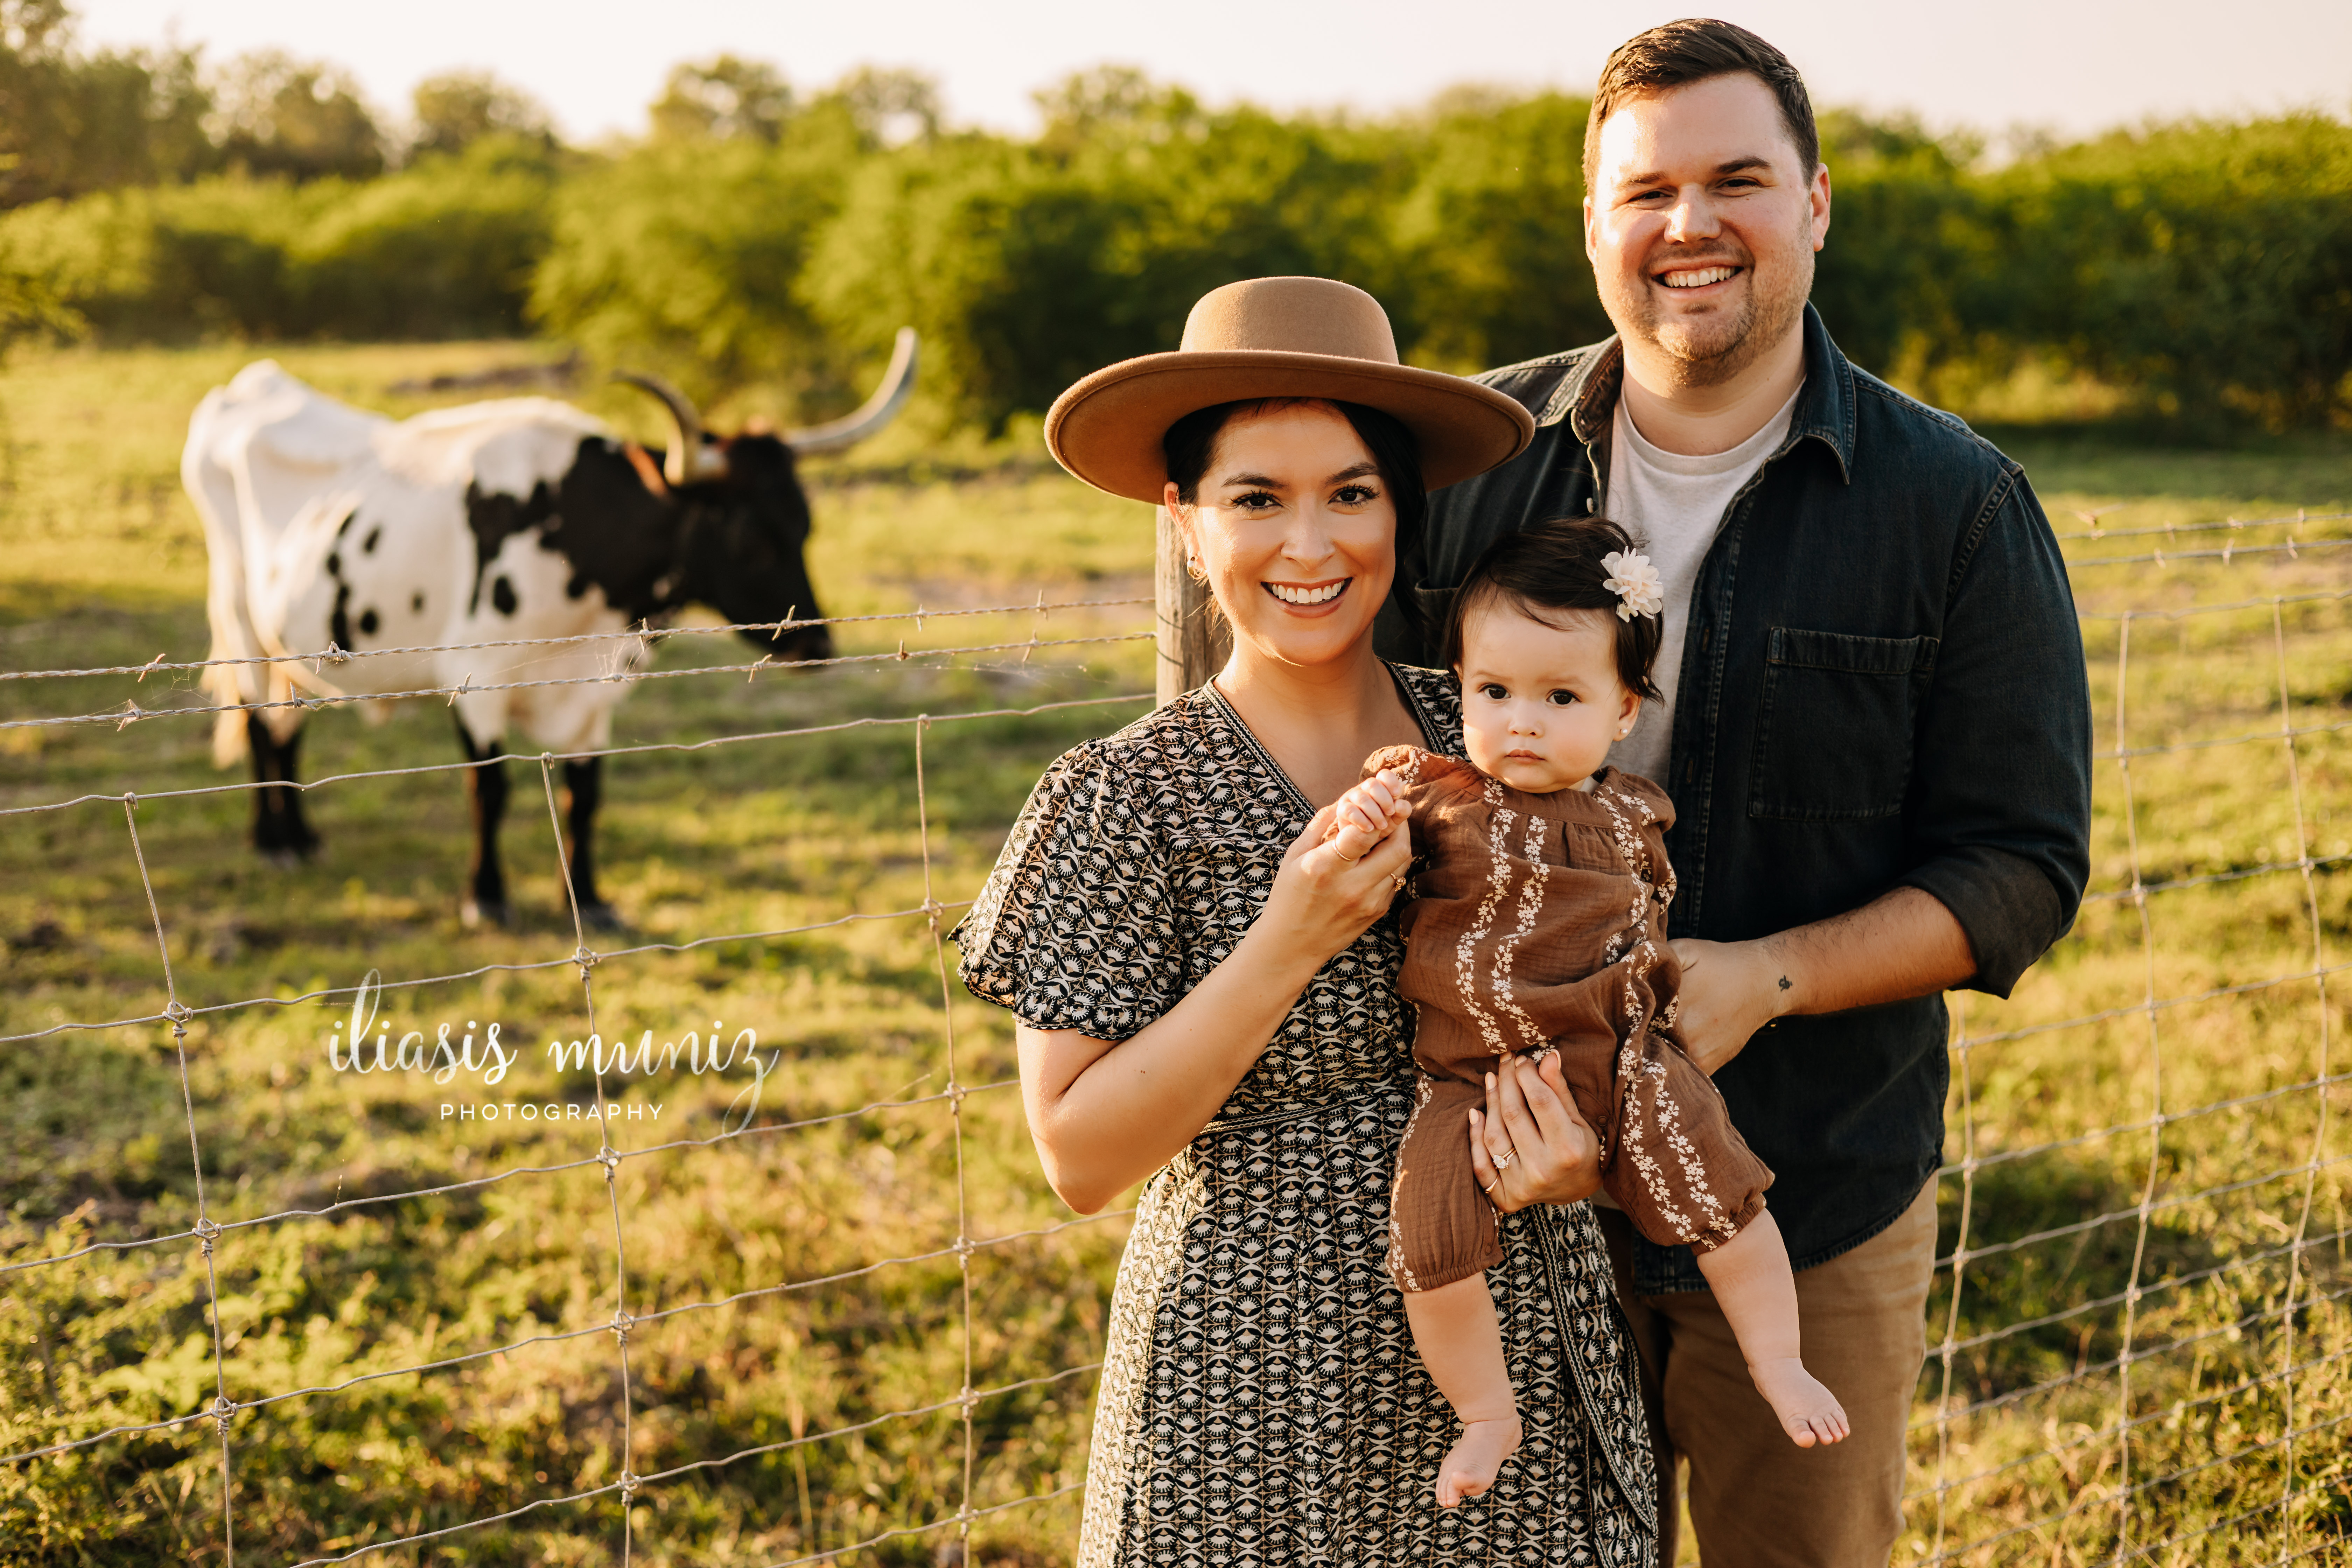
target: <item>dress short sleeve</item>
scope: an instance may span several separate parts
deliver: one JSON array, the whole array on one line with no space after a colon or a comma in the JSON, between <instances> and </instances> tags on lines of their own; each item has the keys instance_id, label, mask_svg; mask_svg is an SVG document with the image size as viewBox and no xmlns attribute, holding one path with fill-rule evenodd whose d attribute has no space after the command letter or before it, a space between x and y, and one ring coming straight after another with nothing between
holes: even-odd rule
<instances>
[{"instance_id":1,"label":"dress short sleeve","mask_svg":"<svg viewBox=\"0 0 2352 1568\"><path fill-rule=\"evenodd\" d=\"M1071 750L1048 767L1021 813L984 888L952 935L961 951L960 977L973 995L1009 1008L1022 1022L1041 1029L1075 1029L1102 1040L1124 1041L1164 1014L1185 990L1181 941L1171 902L1168 865L1151 812L1141 810L1142 782L1128 773L1116 749L1097 740Z\"/></svg>"}]
</instances>

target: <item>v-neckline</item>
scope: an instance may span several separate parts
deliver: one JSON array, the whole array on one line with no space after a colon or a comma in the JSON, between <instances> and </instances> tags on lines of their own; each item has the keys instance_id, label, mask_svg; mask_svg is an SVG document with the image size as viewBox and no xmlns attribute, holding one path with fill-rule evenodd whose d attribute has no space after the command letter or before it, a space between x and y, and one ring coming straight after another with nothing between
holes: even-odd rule
<instances>
[{"instance_id":1,"label":"v-neckline","mask_svg":"<svg viewBox=\"0 0 2352 1568\"><path fill-rule=\"evenodd\" d=\"M1287 790L1301 816L1311 820L1317 809L1259 738L1213 676L1202 688L1223 721L1234 731L1265 770ZM1420 732L1426 749L1443 753L1442 739L1418 694L1399 676L1396 666L1386 660L1380 661Z\"/></svg>"}]
</instances>

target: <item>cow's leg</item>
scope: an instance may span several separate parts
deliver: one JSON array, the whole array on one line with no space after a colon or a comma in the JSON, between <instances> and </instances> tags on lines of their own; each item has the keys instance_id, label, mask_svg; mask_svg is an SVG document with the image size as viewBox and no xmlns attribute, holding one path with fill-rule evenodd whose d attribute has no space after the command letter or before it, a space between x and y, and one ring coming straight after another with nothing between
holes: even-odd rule
<instances>
[{"instance_id":1,"label":"cow's leg","mask_svg":"<svg viewBox=\"0 0 2352 1568\"><path fill-rule=\"evenodd\" d=\"M281 743L273 736L259 714L247 715L248 746L256 783L265 787L256 789L253 843L267 858L286 867L314 851L319 841L303 818L299 790L289 787L297 782L299 731Z\"/></svg>"},{"instance_id":2,"label":"cow's leg","mask_svg":"<svg viewBox=\"0 0 2352 1568\"><path fill-rule=\"evenodd\" d=\"M616 929L621 923L617 912L599 897L595 885L593 839L594 818L601 798L601 756L565 762L563 767L567 837L566 852L572 891L583 925L603 930Z\"/></svg>"},{"instance_id":3,"label":"cow's leg","mask_svg":"<svg viewBox=\"0 0 2352 1568\"><path fill-rule=\"evenodd\" d=\"M299 858L309 858L319 847L320 839L308 825L304 816L301 792L293 786L268 792L279 797L283 807L284 829L289 848ZM289 787L299 783L299 749L303 731L298 729L278 746L276 776Z\"/></svg>"},{"instance_id":4,"label":"cow's leg","mask_svg":"<svg viewBox=\"0 0 2352 1568\"><path fill-rule=\"evenodd\" d=\"M512 911L507 900L498 847L498 837L507 803L509 788L502 745L497 739L478 744L460 718L457 726L461 744L473 766L466 772L474 832L474 840L467 896L460 909L463 923L470 929L488 921L503 926L512 924Z\"/></svg>"},{"instance_id":5,"label":"cow's leg","mask_svg":"<svg viewBox=\"0 0 2352 1568\"><path fill-rule=\"evenodd\" d=\"M282 790L261 786L254 791L253 846L265 856L276 861L286 851L282 830ZM247 743L255 784L265 786L274 782L273 772L276 759L275 747L258 713L246 715Z\"/></svg>"}]
</instances>

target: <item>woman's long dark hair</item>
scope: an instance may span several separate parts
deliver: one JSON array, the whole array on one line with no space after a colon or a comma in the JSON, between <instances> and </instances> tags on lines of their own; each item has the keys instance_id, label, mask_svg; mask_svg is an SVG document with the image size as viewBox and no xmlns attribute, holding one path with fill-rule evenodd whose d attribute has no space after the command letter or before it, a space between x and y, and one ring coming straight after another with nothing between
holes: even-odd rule
<instances>
[{"instance_id":1,"label":"woman's long dark hair","mask_svg":"<svg viewBox=\"0 0 2352 1568\"><path fill-rule=\"evenodd\" d=\"M1206 473L1223 427L1237 415L1255 415L1308 403L1326 403L1339 410L1362 441L1386 484L1396 519L1392 552L1399 568L1392 576L1390 600L1417 641L1424 630L1424 621L1412 595L1403 590L1402 563L1419 559L1428 502L1417 439L1401 421L1386 412L1362 405L1332 400L1283 397L1227 402L1194 411L1173 423L1161 440L1169 476L1184 505L1196 505L1198 486Z\"/></svg>"}]
</instances>

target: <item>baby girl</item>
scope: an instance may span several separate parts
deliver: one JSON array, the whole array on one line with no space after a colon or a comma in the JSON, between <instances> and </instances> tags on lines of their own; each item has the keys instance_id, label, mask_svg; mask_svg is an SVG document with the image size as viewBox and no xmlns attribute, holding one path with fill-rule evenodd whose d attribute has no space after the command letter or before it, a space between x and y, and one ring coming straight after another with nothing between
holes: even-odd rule
<instances>
[{"instance_id":1,"label":"baby girl","mask_svg":"<svg viewBox=\"0 0 2352 1568\"><path fill-rule=\"evenodd\" d=\"M1521 1435L1485 1268L1501 1260L1495 1210L1479 1190L1465 1132L1469 1110L1485 1105L1484 1079L1503 1055L1559 1056L1567 1087L1599 1138L1602 1188L1653 1243L1692 1246L1759 1389L1798 1446L1840 1441L1849 1430L1840 1404L1801 1364L1796 1291L1788 1253L1762 1195L1773 1178L1729 1123L1720 1093L1675 1038L1679 966L1665 937L1665 912L1675 888L1663 843L1674 809L1658 785L1604 766L1611 743L1629 733L1654 683L1662 605L1655 571L1615 523L1592 518L1543 524L1499 542L1475 567L1456 595L1444 647L1461 683L1468 763L1403 746L1377 752L1339 807L1333 848L1354 859L1402 827L1412 834L1416 867L1400 921L1407 949L1399 990L1417 1006L1418 1102L1400 1148L1392 1185L1388 1259L1424 1364L1465 1426L1440 1470L1436 1500L1447 1509L1488 1489Z\"/></svg>"}]
</instances>

